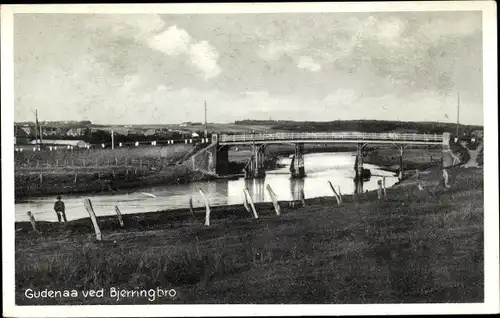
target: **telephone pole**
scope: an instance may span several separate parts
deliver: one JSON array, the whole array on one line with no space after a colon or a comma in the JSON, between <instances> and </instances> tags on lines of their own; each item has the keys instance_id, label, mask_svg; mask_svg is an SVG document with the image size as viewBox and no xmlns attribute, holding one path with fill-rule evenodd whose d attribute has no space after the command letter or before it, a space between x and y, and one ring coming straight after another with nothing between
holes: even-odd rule
<instances>
[{"instance_id":1,"label":"telephone pole","mask_svg":"<svg viewBox=\"0 0 500 318\"><path fill-rule=\"evenodd\" d=\"M35 142L38 143L38 124L37 109L35 111Z\"/></svg>"},{"instance_id":2,"label":"telephone pole","mask_svg":"<svg viewBox=\"0 0 500 318\"><path fill-rule=\"evenodd\" d=\"M205 121L205 133L204 131L205 137L208 137L208 133L207 118L207 107L206 100L204 101L204 105Z\"/></svg>"},{"instance_id":3,"label":"telephone pole","mask_svg":"<svg viewBox=\"0 0 500 318\"><path fill-rule=\"evenodd\" d=\"M459 138L459 122L460 106L460 94L458 91L457 102L457 120L456 133L456 137Z\"/></svg>"}]
</instances>

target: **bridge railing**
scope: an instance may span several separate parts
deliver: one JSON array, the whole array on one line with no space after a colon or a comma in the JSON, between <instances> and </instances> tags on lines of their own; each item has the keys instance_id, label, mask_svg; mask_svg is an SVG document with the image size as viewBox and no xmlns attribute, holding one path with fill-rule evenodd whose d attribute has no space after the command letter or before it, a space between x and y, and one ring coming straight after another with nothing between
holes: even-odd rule
<instances>
[{"instance_id":1,"label":"bridge railing","mask_svg":"<svg viewBox=\"0 0 500 318\"><path fill-rule=\"evenodd\" d=\"M229 135L225 134L221 135L219 141L222 142L241 142L262 141L285 140L361 140L359 141L368 140L406 141L433 142L443 142L443 135L433 134L398 133L372 133L350 132L316 132L312 133L304 132L281 132L277 133L266 133L244 134L239 134Z\"/></svg>"}]
</instances>

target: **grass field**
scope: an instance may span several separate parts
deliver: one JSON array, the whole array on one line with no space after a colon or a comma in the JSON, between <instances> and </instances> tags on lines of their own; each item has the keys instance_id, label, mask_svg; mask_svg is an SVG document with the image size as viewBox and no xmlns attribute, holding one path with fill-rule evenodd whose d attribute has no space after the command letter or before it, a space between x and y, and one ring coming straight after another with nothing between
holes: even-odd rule
<instances>
[{"instance_id":1,"label":"grass field","mask_svg":"<svg viewBox=\"0 0 500 318\"><path fill-rule=\"evenodd\" d=\"M378 201L375 193L362 194L356 199L346 195L340 207L332 197L307 200L305 207L290 207L282 201L282 216L275 216L271 204L257 204L260 219L252 219L242 206L217 207L212 209L212 223L210 227L203 226L204 209L196 209L194 219L187 210L166 211L136 215L124 215L125 228L121 229L116 218L104 217L99 219L104 241L95 242L90 219L71 221L67 229L50 222L38 224L42 234L33 233L29 223L16 223L15 256L16 301L17 305L34 304L140 304L163 303L367 303L483 302L483 170L453 168L449 170L451 189L435 188L440 175L439 169L420 175L426 190L419 192L412 177L388 191L387 199ZM175 289L177 294L173 299L163 297L150 302L144 297L114 299L107 294L111 287L123 289ZM24 292L29 288L36 290L78 289L78 298L26 299ZM84 299L82 290L101 289L105 291L103 298Z\"/></svg>"},{"instance_id":2,"label":"grass field","mask_svg":"<svg viewBox=\"0 0 500 318\"><path fill-rule=\"evenodd\" d=\"M154 146L128 147L112 149L108 148L92 148L88 150L79 149L69 150L65 149L53 151L31 151L15 152L15 167L65 167L84 166L88 167L95 166L124 165L124 166L139 165L139 160L152 161L156 160L166 163L173 163L180 159L194 147L190 144L176 144L169 146Z\"/></svg>"},{"instance_id":3,"label":"grass field","mask_svg":"<svg viewBox=\"0 0 500 318\"><path fill-rule=\"evenodd\" d=\"M15 152L15 192L18 199L28 196L54 194L103 192L136 187L189 182L190 180L203 178L200 174L192 171L183 165L174 165L194 148L191 144L186 144L163 147L147 147L108 149L44 151L36 152Z\"/></svg>"}]
</instances>

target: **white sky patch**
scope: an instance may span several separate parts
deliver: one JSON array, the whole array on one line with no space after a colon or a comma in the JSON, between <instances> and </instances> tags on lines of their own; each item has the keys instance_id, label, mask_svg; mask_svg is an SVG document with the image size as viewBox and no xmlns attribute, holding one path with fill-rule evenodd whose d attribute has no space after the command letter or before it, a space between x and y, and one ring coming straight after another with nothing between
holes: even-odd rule
<instances>
[{"instance_id":1,"label":"white sky patch","mask_svg":"<svg viewBox=\"0 0 500 318\"><path fill-rule=\"evenodd\" d=\"M206 41L202 41L198 43L192 44L189 48L189 53L188 53L190 61L196 68L204 73L206 80L218 76L221 70L217 63L219 56L217 50Z\"/></svg>"},{"instance_id":2,"label":"white sky patch","mask_svg":"<svg viewBox=\"0 0 500 318\"><path fill-rule=\"evenodd\" d=\"M20 121L32 119L35 108L45 121L72 118L104 123L108 121L134 123L179 122L193 120L202 111L205 98L211 107L210 115L221 121L250 118L273 119L317 120L361 118L428 120L453 122L456 106L456 93L460 91L461 103L460 116L463 123L482 123L483 105L481 12L425 13L407 12L375 13L301 14L285 16L247 15L243 18L233 15L201 16L140 14L54 15L20 15L15 17L15 118ZM314 78L305 85L303 76L312 74ZM305 104L308 109L318 108L315 112L303 111ZM239 92L258 92L264 88L267 92L244 94ZM356 93L337 91L340 87ZM220 95L210 93L219 90ZM327 68L332 72L321 72Z\"/></svg>"},{"instance_id":3,"label":"white sky patch","mask_svg":"<svg viewBox=\"0 0 500 318\"><path fill-rule=\"evenodd\" d=\"M140 75L134 74L136 75L126 75L123 80L123 88L126 89L134 89L140 86L141 80L139 76Z\"/></svg>"},{"instance_id":4,"label":"white sky patch","mask_svg":"<svg viewBox=\"0 0 500 318\"><path fill-rule=\"evenodd\" d=\"M350 89L340 89L336 91L331 93L324 98L323 101L326 106L348 106L355 101L357 97L355 91Z\"/></svg>"},{"instance_id":5,"label":"white sky patch","mask_svg":"<svg viewBox=\"0 0 500 318\"><path fill-rule=\"evenodd\" d=\"M174 25L164 31L152 37L149 41L149 46L154 49L164 53L170 56L186 56L192 66L201 72L205 80L213 78L219 75L221 70L218 64L219 55L216 49L207 41L202 41L195 43L187 31Z\"/></svg>"},{"instance_id":6,"label":"white sky patch","mask_svg":"<svg viewBox=\"0 0 500 318\"><path fill-rule=\"evenodd\" d=\"M166 91L168 89L167 86L163 85L165 84L161 84L157 87L157 91Z\"/></svg>"},{"instance_id":7,"label":"white sky patch","mask_svg":"<svg viewBox=\"0 0 500 318\"><path fill-rule=\"evenodd\" d=\"M175 25L170 27L165 31L154 36L150 39L149 44L152 48L164 53L170 56L177 56L187 52L189 48L191 40L191 36L183 29L179 28Z\"/></svg>"},{"instance_id":8,"label":"white sky patch","mask_svg":"<svg viewBox=\"0 0 500 318\"><path fill-rule=\"evenodd\" d=\"M265 46L261 46L257 53L263 59L267 61L274 61L280 58L285 55L290 55L300 49L300 47L298 44L288 43L283 44L281 43L271 43Z\"/></svg>"},{"instance_id":9,"label":"white sky patch","mask_svg":"<svg viewBox=\"0 0 500 318\"><path fill-rule=\"evenodd\" d=\"M302 56L299 58L299 62L297 66L297 67L303 69L313 72L316 72L320 70L321 69L321 65L317 64L311 57L306 56Z\"/></svg>"}]
</instances>

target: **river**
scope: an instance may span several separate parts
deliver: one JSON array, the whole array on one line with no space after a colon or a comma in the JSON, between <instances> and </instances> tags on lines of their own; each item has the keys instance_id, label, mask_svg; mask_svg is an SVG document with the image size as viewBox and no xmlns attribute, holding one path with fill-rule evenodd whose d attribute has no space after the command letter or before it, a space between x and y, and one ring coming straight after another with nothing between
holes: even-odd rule
<instances>
[{"instance_id":1,"label":"river","mask_svg":"<svg viewBox=\"0 0 500 318\"><path fill-rule=\"evenodd\" d=\"M198 189L203 189L209 200L211 205L222 205L239 204L243 202L243 188L248 188L254 202L270 202L271 200L266 188L269 183L279 200L298 200L302 188L306 198L329 196L334 195L328 184L329 180L336 188L340 187L342 194L353 194L355 189L353 168L355 158L352 153L313 153L304 156L306 177L302 179L291 179L289 169L291 159L283 158L280 163L286 167L271 171L267 171L265 179L255 180L246 180L242 178L235 180L222 180L194 182L189 184L158 186L111 193L95 194L79 194L62 196L66 206L66 213L68 221L89 216L83 204L83 198L90 198L97 216L115 215L114 207L118 206L122 214L140 213L179 208L188 208L189 197L193 197L193 206L198 207L204 206L204 201ZM31 211L37 221L57 221L57 217L53 209L55 196L47 197L32 197L15 204L15 221L28 221L27 212ZM386 188L394 185L398 180L393 173L381 170L376 166L364 163L364 167L370 169L373 177L363 183L363 191L377 189L377 181L386 175Z\"/></svg>"}]
</instances>

